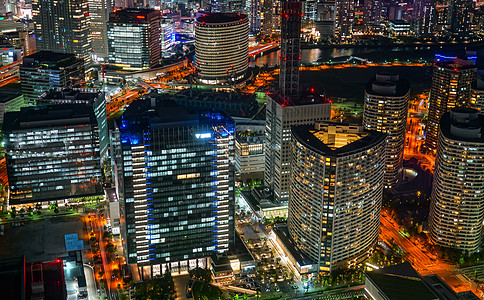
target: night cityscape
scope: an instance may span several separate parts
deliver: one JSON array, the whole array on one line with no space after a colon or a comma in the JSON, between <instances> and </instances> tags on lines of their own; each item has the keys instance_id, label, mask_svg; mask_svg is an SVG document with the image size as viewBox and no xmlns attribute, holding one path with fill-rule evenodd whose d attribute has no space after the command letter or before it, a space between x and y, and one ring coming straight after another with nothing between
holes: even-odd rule
<instances>
[{"instance_id":1,"label":"night cityscape","mask_svg":"<svg viewBox=\"0 0 484 300\"><path fill-rule=\"evenodd\" d=\"M176 0L0 0L0 300L121 300L338 299L401 300L484 300L484 2L469 0Z\"/></svg>"}]
</instances>

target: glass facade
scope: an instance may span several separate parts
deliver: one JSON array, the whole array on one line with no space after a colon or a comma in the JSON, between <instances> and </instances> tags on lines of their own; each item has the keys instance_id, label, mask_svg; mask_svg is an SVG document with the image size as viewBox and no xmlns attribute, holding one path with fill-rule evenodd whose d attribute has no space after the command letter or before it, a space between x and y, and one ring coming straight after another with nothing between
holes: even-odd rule
<instances>
[{"instance_id":1,"label":"glass facade","mask_svg":"<svg viewBox=\"0 0 484 300\"><path fill-rule=\"evenodd\" d=\"M290 236L299 250L319 266L319 272L330 272L334 270L353 266L368 257L369 251L378 239L383 191L383 179L385 167L385 134L374 131L364 130L362 126L333 123L319 123L315 125L294 126L292 131L291 196L289 202L287 226Z\"/></svg>"},{"instance_id":2,"label":"glass facade","mask_svg":"<svg viewBox=\"0 0 484 300\"><path fill-rule=\"evenodd\" d=\"M161 61L161 44L160 25L161 15L159 11L147 9L127 9L111 13L108 24L108 39L109 63L128 69L138 70L145 69L159 65Z\"/></svg>"},{"instance_id":3,"label":"glass facade","mask_svg":"<svg viewBox=\"0 0 484 300\"><path fill-rule=\"evenodd\" d=\"M150 265L165 269L172 263L200 258L227 251L233 239L234 225L234 122L220 113L187 113L183 107L166 107L161 100L153 104L146 100L133 103L121 118L116 121L117 127L112 136L117 142L113 149L120 154L113 154L116 159L116 178L118 193L124 201L126 220L127 259L129 264Z\"/></svg>"},{"instance_id":4,"label":"glass facade","mask_svg":"<svg viewBox=\"0 0 484 300\"><path fill-rule=\"evenodd\" d=\"M23 58L23 64L19 67L20 72L21 86L23 96L26 105L35 105L39 96L50 89L71 87L79 85L85 74L83 61L77 58L72 54L57 53L49 51L41 51Z\"/></svg>"},{"instance_id":5,"label":"glass facade","mask_svg":"<svg viewBox=\"0 0 484 300\"><path fill-rule=\"evenodd\" d=\"M102 195L99 142L97 122L93 110L86 110L85 105L56 105L40 108L24 108L19 112L12 112L5 115L4 129L5 147L9 185L9 199L11 204L16 204L67 199L75 197Z\"/></svg>"},{"instance_id":6,"label":"glass facade","mask_svg":"<svg viewBox=\"0 0 484 300\"><path fill-rule=\"evenodd\" d=\"M91 56L92 52L91 41L91 25L88 4L88 0L68 0L64 1L50 0L45 1L41 0L32 0L32 12L35 29L36 43L37 50L45 50L66 53L72 53L81 58L86 66L91 65Z\"/></svg>"}]
</instances>

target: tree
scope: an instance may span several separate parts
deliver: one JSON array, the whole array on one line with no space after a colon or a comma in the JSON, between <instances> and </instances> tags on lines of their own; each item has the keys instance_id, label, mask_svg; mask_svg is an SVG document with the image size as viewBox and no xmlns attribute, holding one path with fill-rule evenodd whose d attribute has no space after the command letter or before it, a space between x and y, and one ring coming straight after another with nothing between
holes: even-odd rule
<instances>
[{"instance_id":1,"label":"tree","mask_svg":"<svg viewBox=\"0 0 484 300\"><path fill-rule=\"evenodd\" d=\"M109 242L106 246L106 250L110 253L114 253L116 249L114 245L113 244Z\"/></svg>"},{"instance_id":2,"label":"tree","mask_svg":"<svg viewBox=\"0 0 484 300\"><path fill-rule=\"evenodd\" d=\"M15 219L17 214L16 209L15 207L12 207L12 209L10 213L12 219Z\"/></svg>"}]
</instances>

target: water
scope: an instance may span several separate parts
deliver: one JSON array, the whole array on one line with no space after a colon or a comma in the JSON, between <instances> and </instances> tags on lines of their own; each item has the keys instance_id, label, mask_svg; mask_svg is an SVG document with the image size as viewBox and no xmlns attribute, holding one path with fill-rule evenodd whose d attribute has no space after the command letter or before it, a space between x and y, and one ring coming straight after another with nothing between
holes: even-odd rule
<instances>
[{"instance_id":1,"label":"water","mask_svg":"<svg viewBox=\"0 0 484 300\"><path fill-rule=\"evenodd\" d=\"M303 64L308 64L319 61L328 61L340 58L352 56L363 58L378 63L386 61L392 61L396 59L403 61L409 60L413 61L418 60L433 61L435 53L442 50L456 51L463 49L476 49L478 45L460 44L454 44L452 45L411 46L385 46L363 47L336 48L326 47L322 48L304 49L301 52L301 60ZM272 66L279 64L279 59L280 51L276 51L257 58L255 61L251 62L251 66L261 66L265 65Z\"/></svg>"}]
</instances>

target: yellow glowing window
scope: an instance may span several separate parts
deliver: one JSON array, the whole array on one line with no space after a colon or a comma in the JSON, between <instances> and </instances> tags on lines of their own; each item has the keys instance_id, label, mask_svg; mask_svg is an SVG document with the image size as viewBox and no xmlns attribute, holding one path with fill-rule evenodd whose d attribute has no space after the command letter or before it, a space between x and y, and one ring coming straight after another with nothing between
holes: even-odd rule
<instances>
[{"instance_id":1,"label":"yellow glowing window","mask_svg":"<svg viewBox=\"0 0 484 300\"><path fill-rule=\"evenodd\" d=\"M200 177L200 173L192 173L188 174L183 174L177 175L177 179L181 180L183 179L187 179L196 178Z\"/></svg>"}]
</instances>

